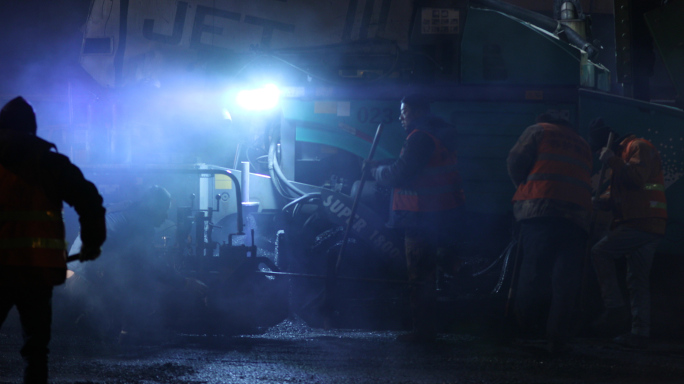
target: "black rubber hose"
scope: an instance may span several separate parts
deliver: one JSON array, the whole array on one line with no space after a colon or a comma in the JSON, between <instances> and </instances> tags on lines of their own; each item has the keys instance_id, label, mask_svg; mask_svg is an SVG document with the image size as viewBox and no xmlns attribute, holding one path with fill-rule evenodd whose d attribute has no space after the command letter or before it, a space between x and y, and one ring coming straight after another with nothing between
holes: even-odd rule
<instances>
[{"instance_id":1,"label":"black rubber hose","mask_svg":"<svg viewBox=\"0 0 684 384\"><path fill-rule=\"evenodd\" d=\"M470 5L476 7L480 7L497 11L507 14L534 25L556 35L563 33L565 34L569 43L585 51L590 59L594 59L599 53L598 49L590 43L586 41L576 32L571 28L566 26L554 19L526 9L497 0L471 0Z\"/></svg>"}]
</instances>

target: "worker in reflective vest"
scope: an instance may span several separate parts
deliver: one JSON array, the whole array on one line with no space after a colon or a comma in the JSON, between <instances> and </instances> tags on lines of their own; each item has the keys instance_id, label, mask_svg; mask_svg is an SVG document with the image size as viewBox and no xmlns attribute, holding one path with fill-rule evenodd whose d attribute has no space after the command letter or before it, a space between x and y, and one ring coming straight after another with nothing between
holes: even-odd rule
<instances>
[{"instance_id":1,"label":"worker in reflective vest","mask_svg":"<svg viewBox=\"0 0 684 384\"><path fill-rule=\"evenodd\" d=\"M605 310L593 324L595 331L607 333L620 328L631 320L631 331L613 338L615 342L624 346L636 348L647 348L650 335L650 272L655 251L665 232L667 219L667 205L660 153L648 140L629 134L617 140L611 148L605 147L609 133L614 131L600 118L596 118L590 126L590 137L593 149L600 152L600 160L608 166L611 172L609 189L595 204L597 208L613 211L613 222L610 230L592 249L592 257L598 280ZM615 263L617 259L625 259L627 263L626 282L630 298L628 307L618 284Z\"/></svg>"},{"instance_id":2,"label":"worker in reflective vest","mask_svg":"<svg viewBox=\"0 0 684 384\"><path fill-rule=\"evenodd\" d=\"M454 240L459 234L458 226L461 221L461 210L465 200L456 159L456 132L453 126L430 113L429 103L422 96L413 95L403 98L401 105L400 120L407 136L399 158L390 163L371 168L371 172L379 184L393 188L393 194L389 227L404 229L405 247L409 279L411 283L410 303L413 320L413 332L398 337L400 341L419 342L430 342L436 338L435 316L436 294L436 276L438 259L449 259L457 245Z\"/></svg>"},{"instance_id":3,"label":"worker in reflective vest","mask_svg":"<svg viewBox=\"0 0 684 384\"><path fill-rule=\"evenodd\" d=\"M460 177L457 166L456 152L451 152L431 133L415 129L408 135L407 142L411 140L411 136L417 134L425 134L432 140L434 148L427 164L422 172L406 182L405 186L394 188L392 211L426 212L447 210L459 207L464 204L464 196L461 186Z\"/></svg>"},{"instance_id":4,"label":"worker in reflective vest","mask_svg":"<svg viewBox=\"0 0 684 384\"><path fill-rule=\"evenodd\" d=\"M520 226L520 245L522 252L515 290L514 308L518 326L523 336L547 337L549 352L556 353L565 349L572 336L576 300L581 286L581 268L591 209L591 184L592 156L588 143L578 135L567 120L554 114L546 113L537 117L537 123L527 128L510 151L507 161L508 173L517 189L513 198L513 213ZM545 335L533 334L538 330L545 330Z\"/></svg>"},{"instance_id":5,"label":"worker in reflective vest","mask_svg":"<svg viewBox=\"0 0 684 384\"><path fill-rule=\"evenodd\" d=\"M97 258L106 236L102 199L95 186L84 178L80 170L64 156L55 152L54 145L35 136L36 122L33 109L22 97L17 97L6 104L0 112L0 218L0 325L5 320L11 308L16 305L20 316L24 337L24 343L21 354L26 364L24 376L24 383L48 383L48 348L52 311L51 302L53 286L63 283L66 278L66 253L65 232L62 216L62 205L64 201L75 208L85 235L86 246L79 257L83 261Z\"/></svg>"}]
</instances>

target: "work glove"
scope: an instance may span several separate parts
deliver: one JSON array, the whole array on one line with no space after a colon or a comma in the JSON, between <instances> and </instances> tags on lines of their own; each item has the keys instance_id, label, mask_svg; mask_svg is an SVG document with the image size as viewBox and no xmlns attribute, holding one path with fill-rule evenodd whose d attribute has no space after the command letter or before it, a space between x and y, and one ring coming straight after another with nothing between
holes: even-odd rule
<instances>
[{"instance_id":1,"label":"work glove","mask_svg":"<svg viewBox=\"0 0 684 384\"><path fill-rule=\"evenodd\" d=\"M615 155L614 151L607 147L603 147L599 156L599 160L604 163L607 164Z\"/></svg>"},{"instance_id":2,"label":"work glove","mask_svg":"<svg viewBox=\"0 0 684 384\"><path fill-rule=\"evenodd\" d=\"M369 175L373 175L374 171L380 164L380 162L375 160L370 160L366 159L363 161L362 168L362 172L363 172L367 170L369 173Z\"/></svg>"},{"instance_id":3,"label":"work glove","mask_svg":"<svg viewBox=\"0 0 684 384\"><path fill-rule=\"evenodd\" d=\"M100 256L101 252L101 248L99 247L89 247L85 245L83 245L80 251L79 256L79 260L82 262L93 260L97 259Z\"/></svg>"},{"instance_id":4,"label":"work glove","mask_svg":"<svg viewBox=\"0 0 684 384\"><path fill-rule=\"evenodd\" d=\"M185 280L185 288L190 291L200 296L206 296L209 288L206 284L201 281L197 279L187 277Z\"/></svg>"}]
</instances>

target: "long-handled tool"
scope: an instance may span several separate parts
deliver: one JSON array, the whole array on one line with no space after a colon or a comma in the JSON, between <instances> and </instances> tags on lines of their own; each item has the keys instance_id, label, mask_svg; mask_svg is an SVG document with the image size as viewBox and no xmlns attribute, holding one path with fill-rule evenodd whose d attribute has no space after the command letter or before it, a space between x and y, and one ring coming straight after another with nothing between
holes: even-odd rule
<instances>
[{"instance_id":1,"label":"long-handled tool","mask_svg":"<svg viewBox=\"0 0 684 384\"><path fill-rule=\"evenodd\" d=\"M343 256L346 245L352 225L354 221L356 211L369 170L369 166L368 165L372 160L379 141L379 139L383 129L383 125L379 124L374 137L367 159L364 163L358 188L356 192L351 210L351 214L346 226L342 242L335 265L335 273L339 268L340 262Z\"/></svg>"},{"instance_id":2,"label":"long-handled tool","mask_svg":"<svg viewBox=\"0 0 684 384\"><path fill-rule=\"evenodd\" d=\"M518 228L517 240L515 240L514 248L513 269L511 275L509 290L508 290L504 313L504 322L509 318L510 312L514 298L515 291L521 262L522 244L522 237L521 233L522 229Z\"/></svg>"},{"instance_id":3,"label":"long-handled tool","mask_svg":"<svg viewBox=\"0 0 684 384\"><path fill-rule=\"evenodd\" d=\"M511 314L515 297L515 292L522 256L522 238L520 224L515 224L513 236L509 247L507 259L509 258L511 253L513 258L512 263L513 267L511 272L510 283L507 295L503 314L497 336L501 341L510 340L513 334L515 326ZM509 262L508 259L503 265L502 277L505 277ZM503 283L502 279L499 284Z\"/></svg>"},{"instance_id":4,"label":"long-handled tool","mask_svg":"<svg viewBox=\"0 0 684 384\"><path fill-rule=\"evenodd\" d=\"M593 245L594 235L596 224L598 209L592 209L590 220L590 226L586 246L584 261L582 268L582 282L580 300L580 308L583 312L585 310L589 269L591 264L591 249ZM603 163L600 170L593 197L596 201L600 198L602 191L601 187L607 170L607 165ZM614 132L610 132L607 140L606 147L610 149L612 147L614 139Z\"/></svg>"},{"instance_id":5,"label":"long-handled tool","mask_svg":"<svg viewBox=\"0 0 684 384\"><path fill-rule=\"evenodd\" d=\"M594 199L598 199L603 191L601 187L607 168L607 164L603 163L600 170L596 188L594 192ZM591 216L589 236L589 243L591 242L595 228L595 224L597 215L597 211L594 209ZM607 142L606 148L611 148L614 140L614 133L610 131Z\"/></svg>"},{"instance_id":6,"label":"long-handled tool","mask_svg":"<svg viewBox=\"0 0 684 384\"><path fill-rule=\"evenodd\" d=\"M323 307L323 311L330 315L333 307L336 294L336 283L339 267L345 251L349 236L350 231L354 222L359 200L369 171L368 165L373 158L376 149L383 129L383 125L379 124L376 131L368 156L363 165L361 177L358 188L355 195L349 218L347 222L342 242L336 258L331 254L328 258L327 263L327 276L325 288L325 301Z\"/></svg>"}]
</instances>

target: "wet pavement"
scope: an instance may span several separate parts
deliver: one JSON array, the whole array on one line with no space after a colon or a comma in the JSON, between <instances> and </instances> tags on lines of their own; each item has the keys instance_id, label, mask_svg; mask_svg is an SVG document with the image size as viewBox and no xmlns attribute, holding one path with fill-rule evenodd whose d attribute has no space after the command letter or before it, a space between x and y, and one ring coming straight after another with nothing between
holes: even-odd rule
<instances>
[{"instance_id":1,"label":"wet pavement","mask_svg":"<svg viewBox=\"0 0 684 384\"><path fill-rule=\"evenodd\" d=\"M397 332L390 331L336 330L313 329L298 321L287 320L261 334L229 337L173 334L157 340L145 340L134 343L101 342L76 334L55 332L51 346L51 383L360 383L482 383L684 383L684 344L670 340L655 340L647 350L628 350L599 339L579 339L568 353L556 356L545 353L543 342L517 341L503 345L479 330L464 330L441 335L434 344L407 344L396 341ZM19 330L10 323L0 331L0 384L20 382L22 364L18 351L21 345Z\"/></svg>"}]
</instances>

